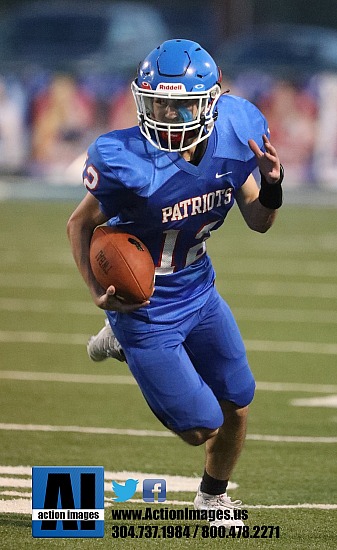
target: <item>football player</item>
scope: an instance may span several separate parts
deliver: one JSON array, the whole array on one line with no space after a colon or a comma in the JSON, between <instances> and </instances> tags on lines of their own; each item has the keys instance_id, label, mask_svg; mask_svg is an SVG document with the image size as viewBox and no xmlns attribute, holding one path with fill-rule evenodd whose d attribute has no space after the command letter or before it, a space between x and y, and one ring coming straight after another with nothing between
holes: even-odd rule
<instances>
[{"instance_id":1,"label":"football player","mask_svg":"<svg viewBox=\"0 0 337 550\"><path fill-rule=\"evenodd\" d=\"M139 126L102 135L90 146L83 177L88 193L69 219L68 232L75 260L97 306L106 311L107 324L88 344L88 355L97 362L111 356L126 361L149 406L162 423L190 445L205 444L206 456L204 473L194 503L197 509L232 509L242 504L228 497L226 489L244 442L248 409L254 394L255 384L238 327L228 306L216 290L215 273L205 244L211 233L221 227L229 211L236 201L245 221L251 229L263 233L270 228L282 203L283 170L276 151L270 141L267 122L259 110L247 100L221 92L221 73L212 57L198 44L190 40L176 39L167 41L151 52L140 65L132 89L137 108ZM114 286L104 291L95 280L89 264L89 244L95 226L105 223L118 227L142 240L151 252L156 268L155 291L149 302L138 305L125 304L116 297ZM233 515L219 523L226 526L239 526L244 524ZM252 173L258 166L262 180L259 187ZM226 235L223 240L223 257L227 256Z\"/></svg>"}]
</instances>

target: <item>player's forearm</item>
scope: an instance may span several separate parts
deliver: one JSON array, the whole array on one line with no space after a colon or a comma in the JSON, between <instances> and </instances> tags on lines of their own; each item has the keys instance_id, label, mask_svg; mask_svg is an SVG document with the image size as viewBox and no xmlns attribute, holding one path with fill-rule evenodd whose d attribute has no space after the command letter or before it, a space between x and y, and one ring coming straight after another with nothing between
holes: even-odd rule
<instances>
[{"instance_id":1,"label":"player's forearm","mask_svg":"<svg viewBox=\"0 0 337 550\"><path fill-rule=\"evenodd\" d=\"M78 269L88 287L93 299L96 304L98 299L104 292L96 280L92 271L90 263L90 245L91 239L94 229L104 221L98 209L90 197L86 197L80 204L70 217L67 224L67 233L70 243L73 256Z\"/></svg>"},{"instance_id":2,"label":"player's forearm","mask_svg":"<svg viewBox=\"0 0 337 550\"><path fill-rule=\"evenodd\" d=\"M276 174L279 180L272 182L267 181L266 177L261 172L261 183L259 189L252 174L247 179L244 185L238 191L236 195L236 199L241 212L248 226L253 230L264 234L273 224L277 215L277 210L281 207L283 198L282 191L283 169L281 165L280 174Z\"/></svg>"},{"instance_id":3,"label":"player's forearm","mask_svg":"<svg viewBox=\"0 0 337 550\"><path fill-rule=\"evenodd\" d=\"M91 224L83 224L80 220L72 218L68 221L67 228L67 232L70 243L73 256L78 269L89 289L94 301L102 294L102 289L96 280L92 272L89 259L89 253L91 237L94 229Z\"/></svg>"},{"instance_id":4,"label":"player's forearm","mask_svg":"<svg viewBox=\"0 0 337 550\"><path fill-rule=\"evenodd\" d=\"M73 256L78 269L81 274L91 293L94 301L97 303L97 298L102 295L103 290L97 282L91 269L89 257L90 243L93 232L96 227L104 223L107 219L100 210L98 202L89 192L75 210L70 217L67 224L67 232L70 243Z\"/></svg>"},{"instance_id":5,"label":"player's forearm","mask_svg":"<svg viewBox=\"0 0 337 550\"><path fill-rule=\"evenodd\" d=\"M267 178L261 173L261 186L259 192L258 198L251 203L251 207L252 229L261 232L266 232L273 224L277 214L277 210L281 207L283 200L282 183L284 174L282 164L280 168L278 180L273 182L267 180Z\"/></svg>"},{"instance_id":6,"label":"player's forearm","mask_svg":"<svg viewBox=\"0 0 337 550\"><path fill-rule=\"evenodd\" d=\"M243 216L249 228L253 230L261 233L265 233L273 224L276 218L277 214L277 209L273 209L267 208L261 204L259 198L257 198L249 203L244 205L241 209Z\"/></svg>"}]
</instances>

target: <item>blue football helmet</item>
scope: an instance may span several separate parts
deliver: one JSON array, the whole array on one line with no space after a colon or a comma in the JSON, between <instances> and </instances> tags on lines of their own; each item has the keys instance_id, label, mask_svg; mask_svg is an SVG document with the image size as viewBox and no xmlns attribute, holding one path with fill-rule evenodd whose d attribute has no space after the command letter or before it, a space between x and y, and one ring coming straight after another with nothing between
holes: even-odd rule
<instances>
[{"instance_id":1,"label":"blue football helmet","mask_svg":"<svg viewBox=\"0 0 337 550\"><path fill-rule=\"evenodd\" d=\"M212 57L197 42L181 39L176 39L167 41L151 52L139 66L136 79L132 83L131 87L135 99L140 130L150 143L161 150L168 151L185 151L208 137L212 132L217 115L216 110L216 103L220 95L221 72Z\"/></svg>"}]
</instances>

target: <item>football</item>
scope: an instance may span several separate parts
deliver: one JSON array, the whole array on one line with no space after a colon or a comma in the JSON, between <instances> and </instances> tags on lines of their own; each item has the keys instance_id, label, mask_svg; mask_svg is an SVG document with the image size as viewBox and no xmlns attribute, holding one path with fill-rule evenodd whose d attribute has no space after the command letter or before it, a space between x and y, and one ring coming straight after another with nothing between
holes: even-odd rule
<instances>
[{"instance_id":1,"label":"football","mask_svg":"<svg viewBox=\"0 0 337 550\"><path fill-rule=\"evenodd\" d=\"M112 284L116 290L116 297L123 300L128 303L141 303L149 299L153 292L155 268L152 258L146 246L136 237L132 235L121 231L120 229L108 226L100 226L95 229L90 244L90 262L92 270L96 279L105 290Z\"/></svg>"}]
</instances>

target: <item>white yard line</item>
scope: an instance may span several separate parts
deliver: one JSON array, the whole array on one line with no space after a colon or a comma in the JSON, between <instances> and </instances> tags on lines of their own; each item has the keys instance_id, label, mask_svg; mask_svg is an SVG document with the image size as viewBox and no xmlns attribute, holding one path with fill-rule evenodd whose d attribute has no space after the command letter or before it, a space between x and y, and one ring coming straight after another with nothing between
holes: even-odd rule
<instances>
[{"instance_id":1,"label":"white yard line","mask_svg":"<svg viewBox=\"0 0 337 550\"><path fill-rule=\"evenodd\" d=\"M0 342L14 342L19 343L42 344L50 344L73 345L85 345L88 339L88 334L53 333L34 331L0 331Z\"/></svg>"},{"instance_id":2,"label":"white yard line","mask_svg":"<svg viewBox=\"0 0 337 550\"><path fill-rule=\"evenodd\" d=\"M298 353L324 355L337 355L337 344L331 343L310 342L292 341L281 341L259 340L249 340L245 339L245 344L247 351L289 353Z\"/></svg>"},{"instance_id":3,"label":"white yard line","mask_svg":"<svg viewBox=\"0 0 337 550\"><path fill-rule=\"evenodd\" d=\"M291 401L291 405L299 407L306 407L333 408L337 408L337 394L322 397L318 397L295 399Z\"/></svg>"},{"instance_id":4,"label":"white yard line","mask_svg":"<svg viewBox=\"0 0 337 550\"><path fill-rule=\"evenodd\" d=\"M6 478L17 481L12 487L23 487L21 488L31 487L32 466L0 466L0 486L4 486L1 481ZM107 490L111 492L112 491L111 482L113 480L121 482L125 481L130 478L137 479L141 484L145 478L161 478L165 475L162 473L126 471L112 471L104 470L104 481L109 484ZM200 481L199 477L193 477L174 475L169 475L165 474L166 481L170 484L170 488L173 492L182 491L192 491L197 490ZM235 483L230 482L230 488L234 489L239 486ZM11 477L10 479L5 476L24 476L29 479ZM10 483L6 483L7 487L11 486ZM27 486L26 481L27 482L31 483Z\"/></svg>"},{"instance_id":5,"label":"white yard line","mask_svg":"<svg viewBox=\"0 0 337 550\"><path fill-rule=\"evenodd\" d=\"M315 324L319 323L326 324L337 324L337 311L333 310L295 309L271 308L254 308L232 307L233 312L238 320L257 321L287 323L291 322L298 323ZM23 312L57 314L63 313L67 314L95 316L100 316L103 321L102 311L95 307L93 303L84 301L66 300L56 302L52 300L7 298L0 298L0 310L11 312Z\"/></svg>"},{"instance_id":6,"label":"white yard line","mask_svg":"<svg viewBox=\"0 0 337 550\"><path fill-rule=\"evenodd\" d=\"M316 324L320 323L325 324L337 324L337 310L315 310L309 309L305 310L291 309L257 308L252 309L241 307L232 307L233 313L238 320L270 322L287 323L291 322L296 323Z\"/></svg>"},{"instance_id":7,"label":"white yard line","mask_svg":"<svg viewBox=\"0 0 337 550\"><path fill-rule=\"evenodd\" d=\"M20 514L31 515L32 511L31 500L26 498L18 498L16 499L12 499L0 500L0 513ZM325 510L337 510L337 505L331 504L317 504L303 503L305 504L289 505L244 505L244 509L302 509ZM171 501L166 501L164 506L191 506L193 505L192 501L185 501L173 500ZM144 504L143 500L139 499L132 499L128 502L139 504ZM106 509L113 504L108 501L105 505Z\"/></svg>"},{"instance_id":8,"label":"white yard line","mask_svg":"<svg viewBox=\"0 0 337 550\"><path fill-rule=\"evenodd\" d=\"M332 260L330 261L308 260L304 258L290 259L285 260L277 258L269 259L252 257L248 257L231 258L230 262L226 264L224 271L231 274L243 274L247 273L247 264L252 274L269 275L300 276L303 280L303 276L314 277L335 277L337 272L337 262ZM42 247L39 252L33 251L33 259L36 266L41 266L42 270L47 266L60 266L69 268L75 270L75 265L71 252L61 248L51 251L50 248ZM12 252L12 250L4 251L3 256L4 265L13 267L13 273L17 272L14 267L22 265L22 256L24 249ZM215 264L220 263L222 258L216 253L211 253L212 257Z\"/></svg>"},{"instance_id":9,"label":"white yard line","mask_svg":"<svg viewBox=\"0 0 337 550\"><path fill-rule=\"evenodd\" d=\"M36 381L58 382L71 383L100 384L107 385L105 384L122 385L136 385L135 379L129 375L95 375L77 374L59 373L37 372L13 371L0 371L0 379Z\"/></svg>"},{"instance_id":10,"label":"white yard line","mask_svg":"<svg viewBox=\"0 0 337 550\"><path fill-rule=\"evenodd\" d=\"M105 385L109 384L116 385L136 385L136 382L131 375L100 375L48 372L38 372L4 370L0 372L0 379L26 381L41 381L71 383L79 383L100 384ZM273 382L257 381L257 390L263 391L284 392L324 393L337 393L337 385L332 385L293 383Z\"/></svg>"},{"instance_id":11,"label":"white yard line","mask_svg":"<svg viewBox=\"0 0 337 550\"><path fill-rule=\"evenodd\" d=\"M80 279L77 280L72 274L53 274L48 273L44 274L40 272L38 273L32 273L24 274L20 273L0 273L0 286L3 287L19 288L21 289L25 288L58 289L71 289L78 288L78 286Z\"/></svg>"},{"instance_id":12,"label":"white yard line","mask_svg":"<svg viewBox=\"0 0 337 550\"><path fill-rule=\"evenodd\" d=\"M149 430L123 429L114 428L92 427L70 426L44 425L30 424L0 423L0 430L7 431L23 431L46 432L64 432L103 435L116 435L142 437L177 437L169 431ZM332 444L337 443L337 437L321 437L299 436L267 435L257 434L247 434L246 440L260 441L296 443L315 443Z\"/></svg>"},{"instance_id":13,"label":"white yard line","mask_svg":"<svg viewBox=\"0 0 337 550\"><path fill-rule=\"evenodd\" d=\"M257 295L268 296L286 296L322 298L326 298L331 300L337 298L337 283L307 282L302 281L294 282L269 280L271 279L261 280L261 278L255 281L251 274L249 279L237 277L231 280L228 284L228 292L233 295L239 294L243 296ZM30 273L23 275L20 273L0 273L0 287L18 288L57 289L73 289L78 287L80 280L72 274L52 273ZM226 285L223 293L226 294ZM219 270L219 279L220 277L220 268Z\"/></svg>"},{"instance_id":14,"label":"white yard line","mask_svg":"<svg viewBox=\"0 0 337 550\"><path fill-rule=\"evenodd\" d=\"M100 316L103 324L104 313L91 302L80 301L60 300L28 299L6 298L0 298L0 310L12 312L24 312L56 314L64 313L69 314Z\"/></svg>"},{"instance_id":15,"label":"white yard line","mask_svg":"<svg viewBox=\"0 0 337 550\"><path fill-rule=\"evenodd\" d=\"M23 498L0 500L0 513L22 514L31 515L32 512L31 499ZM302 503L304 504L288 505L244 505L244 509L289 509L287 510L296 509L330 510L337 510L337 505L333 504L320 504ZM165 501L164 506L193 506L192 500L188 501L170 500L172 501ZM144 504L144 501L140 499L132 499L128 502L136 504ZM113 505L111 501L105 502L105 507L108 508Z\"/></svg>"},{"instance_id":16,"label":"white yard line","mask_svg":"<svg viewBox=\"0 0 337 550\"><path fill-rule=\"evenodd\" d=\"M249 351L286 353L298 353L324 355L337 355L337 344L331 343L291 341L252 340L245 340L246 349ZM84 345L88 339L88 334L53 333L36 331L0 331L0 342L28 343L33 344Z\"/></svg>"},{"instance_id":17,"label":"white yard line","mask_svg":"<svg viewBox=\"0 0 337 550\"><path fill-rule=\"evenodd\" d=\"M337 298L337 284L329 283L288 282L264 280L255 281L250 278L249 281L245 279L240 280L236 279L230 282L228 289L228 295L253 296L279 296L283 298L286 297L309 298L321 299L325 298L331 300ZM224 295L226 295L226 290L224 290Z\"/></svg>"},{"instance_id":18,"label":"white yard line","mask_svg":"<svg viewBox=\"0 0 337 550\"><path fill-rule=\"evenodd\" d=\"M260 275L265 276L270 275L299 276L303 280L303 276L312 277L325 278L323 277L335 278L337 274L337 261L327 261L292 259L287 260L274 258L272 259L246 257L244 258L232 258L223 268L224 273L235 274L247 274L247 266L249 266L249 272L253 275ZM211 255L217 260L219 258L215 255ZM220 266L217 271L221 269Z\"/></svg>"},{"instance_id":19,"label":"white yard line","mask_svg":"<svg viewBox=\"0 0 337 550\"><path fill-rule=\"evenodd\" d=\"M25 431L48 432L62 432L77 433L101 435L120 435L125 436L148 437L175 437L170 431L146 430L124 429L111 428L95 427L65 426L42 425L30 424L16 424L0 423L0 430L15 431Z\"/></svg>"},{"instance_id":20,"label":"white yard line","mask_svg":"<svg viewBox=\"0 0 337 550\"><path fill-rule=\"evenodd\" d=\"M332 393L337 392L337 385L330 385L297 383L271 382L262 382L257 381L257 390L279 392L294 392L317 393Z\"/></svg>"},{"instance_id":21,"label":"white yard line","mask_svg":"<svg viewBox=\"0 0 337 550\"><path fill-rule=\"evenodd\" d=\"M31 488L31 476L32 470L31 466L0 466L0 486L8 489L0 491L0 513L12 513L31 514L31 493L27 491L21 491L17 489ZM111 480L122 482L130 478L138 479L140 484L146 478L164 478L169 488L170 492L190 492L195 493L200 480L196 477L176 476L167 475L164 473L151 473L124 471L105 471L104 476L104 493L112 493ZM310 509L333 510L337 509L337 504L317 503L298 503L296 504L278 504L266 505L262 504L248 505L244 504L244 508L251 509ZM165 501L165 506L192 506L194 502L173 499ZM105 496L105 507L107 508L113 505L111 497ZM142 499L135 498L128 501L134 504L145 504ZM230 482L229 487L231 491L239 486L235 483ZM5 477L8 476L26 476L26 478L20 477ZM2 497L11 497L13 498L3 500Z\"/></svg>"}]
</instances>

